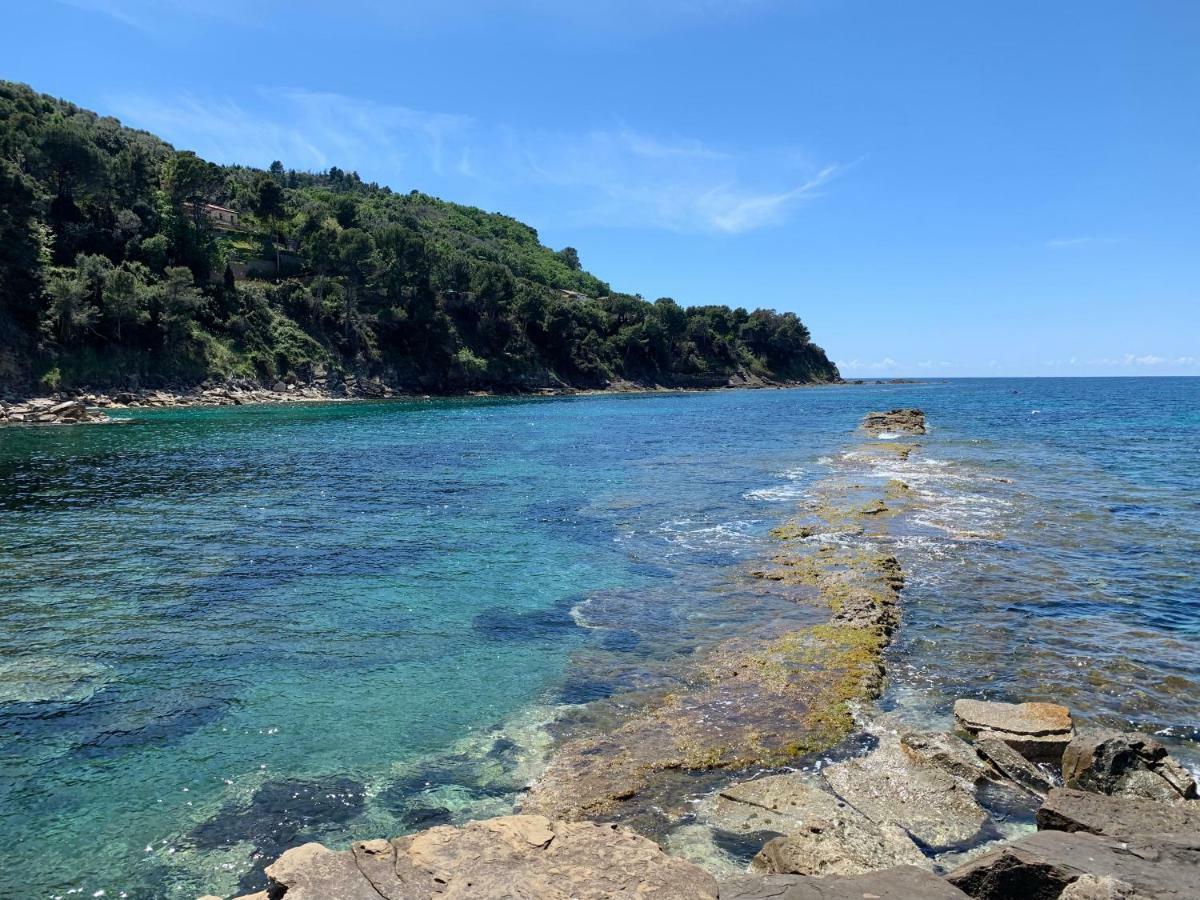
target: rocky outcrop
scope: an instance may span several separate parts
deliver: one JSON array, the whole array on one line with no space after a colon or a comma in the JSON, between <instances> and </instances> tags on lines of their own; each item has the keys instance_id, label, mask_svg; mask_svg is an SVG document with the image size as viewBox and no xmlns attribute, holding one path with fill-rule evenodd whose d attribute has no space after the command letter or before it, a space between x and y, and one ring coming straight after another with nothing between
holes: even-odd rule
<instances>
[{"instance_id":1,"label":"rocky outcrop","mask_svg":"<svg viewBox=\"0 0 1200 900\"><path fill-rule=\"evenodd\" d=\"M914 408L899 408L884 412L874 412L868 413L863 422L864 429L873 436L889 433L912 435L922 435L926 433L926 425L925 416L922 410Z\"/></svg>"},{"instance_id":2,"label":"rocky outcrop","mask_svg":"<svg viewBox=\"0 0 1200 900\"><path fill-rule=\"evenodd\" d=\"M1110 731L1090 731L1081 734L1068 745L1062 759L1064 785L1069 787L1106 794L1142 798L1167 803L1178 803L1197 799L1197 785L1191 774L1171 757L1163 745L1145 734Z\"/></svg>"},{"instance_id":3,"label":"rocky outcrop","mask_svg":"<svg viewBox=\"0 0 1200 900\"><path fill-rule=\"evenodd\" d=\"M738 772L784 766L801 756L830 747L853 730L852 704L880 696L884 673L882 654L899 622L898 598L904 582L898 559L868 541L887 539L887 516L862 513L863 497L842 492L809 509L813 522L784 526L774 535L785 545L769 566L749 571L767 589L827 611L828 621L767 637L733 639L701 653L680 675L669 692L609 700L599 715L605 728L569 736L522 802L522 810L564 819L617 819L657 837L687 812L687 797ZM916 499L897 497L890 503L889 516L900 512ZM806 540L817 533L838 535L838 543Z\"/></svg>"},{"instance_id":4,"label":"rocky outcrop","mask_svg":"<svg viewBox=\"0 0 1200 900\"><path fill-rule=\"evenodd\" d=\"M1057 704L1036 702L1014 704L966 699L960 699L954 703L954 717L957 726L976 738L993 738L1003 741L1029 760L1059 763L1064 751L1074 736L1074 729L1068 708Z\"/></svg>"},{"instance_id":5,"label":"rocky outcrop","mask_svg":"<svg viewBox=\"0 0 1200 900\"><path fill-rule=\"evenodd\" d=\"M900 740L888 735L872 753L826 767L821 774L833 792L878 824L897 823L925 847L933 851L946 850L974 842L988 820L988 816L975 797L972 783L939 768L914 764L902 750Z\"/></svg>"},{"instance_id":6,"label":"rocky outcrop","mask_svg":"<svg viewBox=\"0 0 1200 900\"><path fill-rule=\"evenodd\" d=\"M1171 805L1139 798L1116 797L1068 788L1059 788L1051 791L1036 815L1037 827L1042 830L1079 831L1117 838L1124 838L1150 834L1200 835L1200 802Z\"/></svg>"},{"instance_id":7,"label":"rocky outcrop","mask_svg":"<svg viewBox=\"0 0 1200 900\"><path fill-rule=\"evenodd\" d=\"M1068 886L1088 875L1121 882L1148 898L1192 898L1200 896L1200 834L1188 837L1160 836L1139 837L1123 840L1080 832L1040 831L985 855L951 872L947 880L972 897L981 900L1057 900Z\"/></svg>"},{"instance_id":8,"label":"rocky outcrop","mask_svg":"<svg viewBox=\"0 0 1200 900\"><path fill-rule=\"evenodd\" d=\"M37 398L22 403L8 404L0 402L0 425L53 425L108 421L108 418L101 409L89 405L82 399L59 400L52 398Z\"/></svg>"},{"instance_id":9,"label":"rocky outcrop","mask_svg":"<svg viewBox=\"0 0 1200 900\"><path fill-rule=\"evenodd\" d=\"M948 882L924 869L908 866L901 866L884 871L851 876L814 877L779 875L760 878L748 877L722 882L720 893L721 900L867 900L962 900L967 896Z\"/></svg>"},{"instance_id":10,"label":"rocky outcrop","mask_svg":"<svg viewBox=\"0 0 1200 900\"><path fill-rule=\"evenodd\" d=\"M265 870L271 882L264 896L291 900L434 900L516 898L567 900L621 896L660 898L664 900L717 900L718 883L702 869L668 856L650 840L613 825L555 822L540 816L510 816L469 823L461 828L443 826L398 839L357 842L347 851L335 852L313 842L289 850Z\"/></svg>"}]
</instances>

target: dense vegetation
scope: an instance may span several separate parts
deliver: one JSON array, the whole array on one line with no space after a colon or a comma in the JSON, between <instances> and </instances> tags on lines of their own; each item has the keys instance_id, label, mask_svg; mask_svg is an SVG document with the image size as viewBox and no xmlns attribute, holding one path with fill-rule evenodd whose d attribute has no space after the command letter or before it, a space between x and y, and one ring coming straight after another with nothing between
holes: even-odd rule
<instances>
[{"instance_id":1,"label":"dense vegetation","mask_svg":"<svg viewBox=\"0 0 1200 900\"><path fill-rule=\"evenodd\" d=\"M117 386L134 374L144 383L194 383L212 377L242 376L266 380L319 373L380 377L394 386L445 392L480 387L518 390L556 384L597 387L616 379L665 384L721 383L737 371L775 379L828 380L837 373L795 314L717 306L686 308L665 297L653 302L618 293L582 268L574 248L552 251L540 244L535 230L513 219L413 193L399 194L334 167L322 174L214 165L142 132L14 83L0 82L0 386ZM237 227L214 221L211 203L237 212Z\"/></svg>"}]
</instances>

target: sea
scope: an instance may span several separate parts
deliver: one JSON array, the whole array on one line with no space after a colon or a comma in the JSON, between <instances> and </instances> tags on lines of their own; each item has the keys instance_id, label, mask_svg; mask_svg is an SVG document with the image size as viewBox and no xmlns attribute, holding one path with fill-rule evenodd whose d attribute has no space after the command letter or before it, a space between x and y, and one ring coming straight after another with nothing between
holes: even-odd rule
<instances>
[{"instance_id":1,"label":"sea","mask_svg":"<svg viewBox=\"0 0 1200 900\"><path fill-rule=\"evenodd\" d=\"M1079 723L1145 730L1195 768L1200 752L1200 378L1075 378L955 380L782 389L532 398L463 398L114 411L115 425L0 428L0 898L187 898L261 889L263 866L289 846L315 839L340 849L351 841L507 813L553 751L553 723L583 705L633 688L725 639L762 626L748 570L775 552L770 530L796 514L829 479L907 483L922 502L894 546L906 573L901 627L887 654L888 688L873 710L919 727L947 728L956 697L1064 702ZM859 452L863 414L898 406L924 409L930 429L908 460Z\"/></svg>"}]
</instances>

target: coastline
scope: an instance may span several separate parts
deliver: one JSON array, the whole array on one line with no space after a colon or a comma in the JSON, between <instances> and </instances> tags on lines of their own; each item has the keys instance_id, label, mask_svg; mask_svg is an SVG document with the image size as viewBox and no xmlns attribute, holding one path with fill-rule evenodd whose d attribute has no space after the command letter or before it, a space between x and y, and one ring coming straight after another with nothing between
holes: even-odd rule
<instances>
[{"instance_id":1,"label":"coastline","mask_svg":"<svg viewBox=\"0 0 1200 900\"><path fill-rule=\"evenodd\" d=\"M328 386L320 382L303 383L293 379L277 382L269 388L256 382L240 379L218 384L207 382L194 388L181 390L147 389L101 392L86 389L31 396L0 395L0 425L28 425L111 424L122 420L110 418L109 412L132 409L152 409L362 401L367 400L391 400L410 401L440 398L479 397L513 398L591 396L638 394L699 393L734 390L779 390L805 388L921 383L910 379L777 382L730 377L727 383L709 386L647 385L623 381L601 388L545 387L522 392L512 392L479 390L448 394L415 393L396 390L378 380Z\"/></svg>"}]
</instances>

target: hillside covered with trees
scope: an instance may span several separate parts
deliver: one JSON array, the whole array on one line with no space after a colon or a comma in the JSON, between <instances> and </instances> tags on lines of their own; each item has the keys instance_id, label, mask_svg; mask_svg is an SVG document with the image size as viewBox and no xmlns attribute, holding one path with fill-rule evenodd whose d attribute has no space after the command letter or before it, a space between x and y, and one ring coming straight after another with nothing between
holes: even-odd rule
<instances>
[{"instance_id":1,"label":"hillside covered with trees","mask_svg":"<svg viewBox=\"0 0 1200 900\"><path fill-rule=\"evenodd\" d=\"M211 378L243 377L269 382L292 374L303 380L315 372L376 378L398 389L450 392L481 388L516 391L555 386L601 387L615 380L686 386L717 385L745 375L784 381L828 381L838 373L795 314L721 306L685 307L666 297L653 302L617 292L582 268L575 249L551 250L540 243L535 230L509 217L368 183L335 167L323 173L213 165L154 136L11 82L0 82L0 387L36 390L121 386L133 375L143 386L192 385Z\"/></svg>"}]
</instances>

